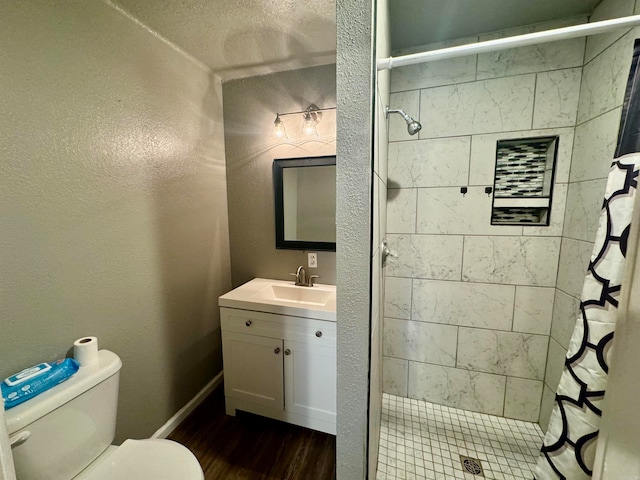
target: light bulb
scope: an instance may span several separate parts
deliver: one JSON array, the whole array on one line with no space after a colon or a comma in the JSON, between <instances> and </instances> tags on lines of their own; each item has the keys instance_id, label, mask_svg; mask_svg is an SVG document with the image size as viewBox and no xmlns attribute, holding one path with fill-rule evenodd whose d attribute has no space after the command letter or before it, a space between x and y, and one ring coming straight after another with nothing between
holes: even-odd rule
<instances>
[{"instance_id":1,"label":"light bulb","mask_svg":"<svg viewBox=\"0 0 640 480\"><path fill-rule=\"evenodd\" d=\"M314 114L309 112L305 112L304 117L302 130L305 135L317 135L317 131L316 127L317 121Z\"/></svg>"},{"instance_id":2,"label":"light bulb","mask_svg":"<svg viewBox=\"0 0 640 480\"><path fill-rule=\"evenodd\" d=\"M276 137L279 138L286 138L286 133L284 125L278 113L274 122L273 132Z\"/></svg>"}]
</instances>

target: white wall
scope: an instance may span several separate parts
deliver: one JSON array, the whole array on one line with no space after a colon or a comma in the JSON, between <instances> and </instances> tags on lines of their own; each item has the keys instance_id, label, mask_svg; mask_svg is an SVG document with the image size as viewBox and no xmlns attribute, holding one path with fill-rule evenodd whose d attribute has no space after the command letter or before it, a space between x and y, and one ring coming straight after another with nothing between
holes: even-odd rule
<instances>
[{"instance_id":1,"label":"white wall","mask_svg":"<svg viewBox=\"0 0 640 480\"><path fill-rule=\"evenodd\" d=\"M4 2L0 5L0 129L2 136L0 143L0 319L0 378L39 362L65 357L76 337L96 335L102 346L123 357L118 438L149 436L221 370L220 338L217 297L230 288L228 233L220 81L210 71L105 3L97 1L48 1Z\"/></svg>"}]
</instances>

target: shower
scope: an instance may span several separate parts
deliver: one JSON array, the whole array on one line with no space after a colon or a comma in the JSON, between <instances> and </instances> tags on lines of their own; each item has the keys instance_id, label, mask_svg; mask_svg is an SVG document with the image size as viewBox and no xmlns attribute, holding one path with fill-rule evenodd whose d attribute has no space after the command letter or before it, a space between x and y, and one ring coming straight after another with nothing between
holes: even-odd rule
<instances>
[{"instance_id":1,"label":"shower","mask_svg":"<svg viewBox=\"0 0 640 480\"><path fill-rule=\"evenodd\" d=\"M407 124L407 130L410 135L414 135L422 129L422 125L417 121L407 114L402 110L398 109L390 109L387 105L385 112L385 116L388 118L389 113L397 113L401 115Z\"/></svg>"},{"instance_id":2,"label":"shower","mask_svg":"<svg viewBox=\"0 0 640 480\"><path fill-rule=\"evenodd\" d=\"M379 120L379 155L372 161L378 184L378 218L382 272L374 278L381 291L372 303L372 332L370 372L382 371L381 393L372 379L369 400L382 403L378 467L384 478L414 475L429 478L484 471L486 478L557 478L586 478L587 471L605 471L600 462L621 433L605 436L606 415L599 427L589 403L579 398L587 384L592 399L606 397L613 412L623 396L610 393L603 354L615 328L626 328L622 310L632 305L607 306L603 290L620 287L621 272L603 273L605 253L623 256L598 227L604 225L616 232L624 231L632 213L631 182L623 183L640 169L637 160L637 131L623 112L638 112L631 107L639 76L640 40L637 33L612 37L582 64L612 65L613 80L590 68L580 69L579 46L592 43L582 37L613 26L596 22L559 28L555 21L534 28L519 26L507 32L490 32L466 45L464 38L451 39L451 47L428 46L423 53L413 53L421 46L395 47L380 37L380 51L398 51L400 56L376 59L379 73L389 68L376 87L377 115L401 114L412 137L394 123L386 130ZM414 119L405 113L429 112L429 129L417 136ZM555 85L572 95L566 111L558 103ZM568 54L576 47L576 61L551 64L561 50ZM490 461L486 460L492 435L502 438ZM398 257L385 265L383 239ZM535 202L543 216L520 217ZM640 22L640 16L617 19L615 25ZM618 461L616 467L631 471L640 464ZM611 315L610 330L602 330L604 311ZM594 89L602 93L595 108L590 106ZM612 393L616 380L626 375L609 373ZM464 437L465 447L455 447L458 433ZM519 428L526 428L525 438L515 440ZM610 115L610 126L605 129L601 115ZM638 361L637 353L626 353L631 364ZM536 172L549 172L547 180L534 176ZM437 456L448 459L449 474ZM450 440L440 435L446 431L456 432ZM608 339L595 340L599 328ZM515 75L526 71L528 84ZM407 433L421 436L404 443ZM628 71L627 92L621 94ZM561 42L542 44L553 37ZM506 214L504 222L493 212ZM602 0L606 7L617 0ZM597 310L597 327L591 323ZM518 454L517 465L509 460Z\"/></svg>"}]
</instances>

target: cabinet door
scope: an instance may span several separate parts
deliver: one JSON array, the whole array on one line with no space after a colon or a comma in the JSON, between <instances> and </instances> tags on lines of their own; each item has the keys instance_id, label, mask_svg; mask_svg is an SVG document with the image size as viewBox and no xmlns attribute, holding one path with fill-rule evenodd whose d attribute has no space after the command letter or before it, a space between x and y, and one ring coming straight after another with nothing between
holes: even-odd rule
<instances>
[{"instance_id":1,"label":"cabinet door","mask_svg":"<svg viewBox=\"0 0 640 480\"><path fill-rule=\"evenodd\" d=\"M303 342L285 341L285 411L335 422L336 412L336 346L319 345L312 342Z\"/></svg>"},{"instance_id":2,"label":"cabinet door","mask_svg":"<svg viewBox=\"0 0 640 480\"><path fill-rule=\"evenodd\" d=\"M223 332L223 350L224 372L225 395L271 408L284 409L282 349L282 340L233 332Z\"/></svg>"}]
</instances>

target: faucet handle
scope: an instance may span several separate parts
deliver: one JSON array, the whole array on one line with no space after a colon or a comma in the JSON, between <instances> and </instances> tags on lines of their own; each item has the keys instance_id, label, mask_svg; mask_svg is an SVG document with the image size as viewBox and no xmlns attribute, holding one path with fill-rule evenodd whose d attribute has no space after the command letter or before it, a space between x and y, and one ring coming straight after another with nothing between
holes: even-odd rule
<instances>
[{"instance_id":1,"label":"faucet handle","mask_svg":"<svg viewBox=\"0 0 640 480\"><path fill-rule=\"evenodd\" d=\"M295 277L295 285L298 285L298 274L294 273L289 273L289 275Z\"/></svg>"},{"instance_id":2,"label":"faucet handle","mask_svg":"<svg viewBox=\"0 0 640 480\"><path fill-rule=\"evenodd\" d=\"M319 275L311 275L308 277L308 281L307 286L309 287L313 287L314 281L315 278L319 278Z\"/></svg>"}]
</instances>

